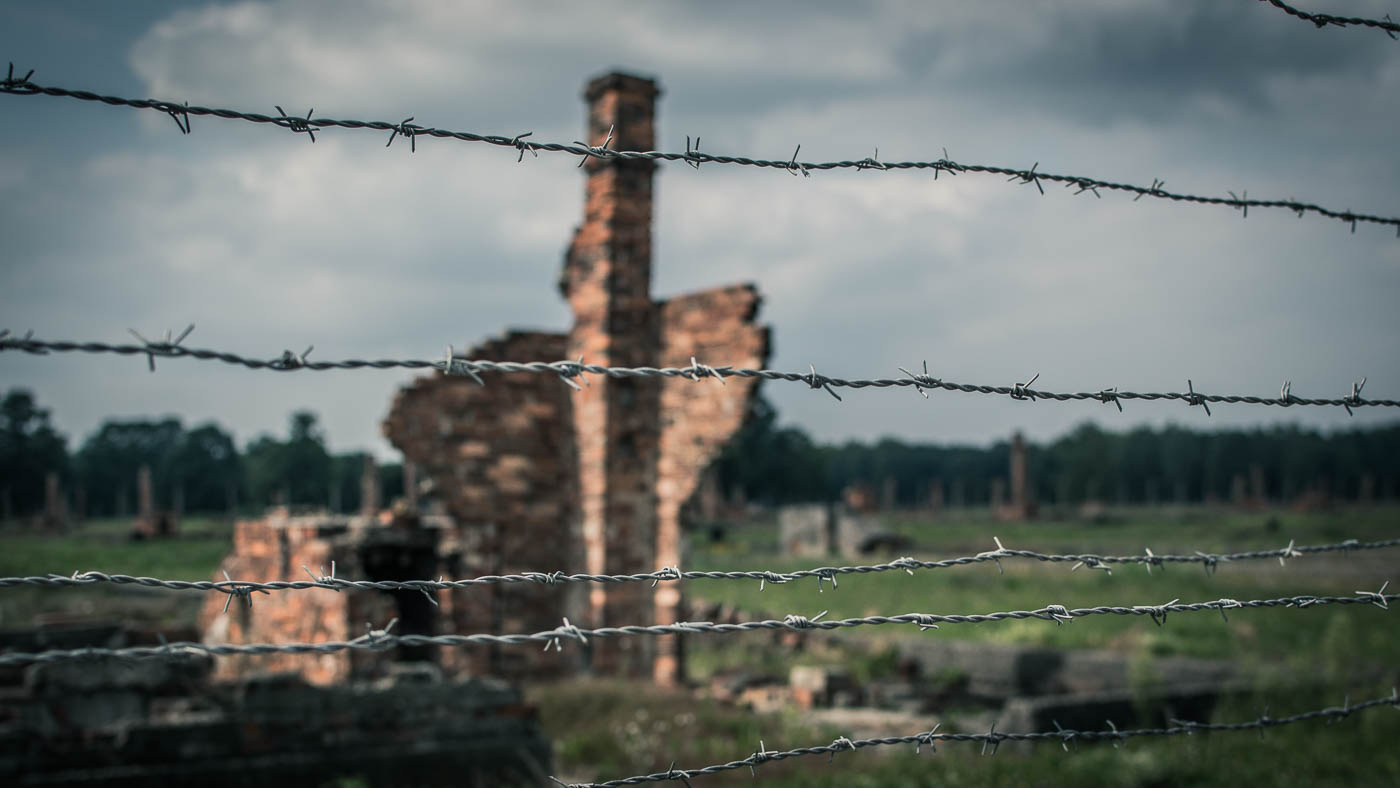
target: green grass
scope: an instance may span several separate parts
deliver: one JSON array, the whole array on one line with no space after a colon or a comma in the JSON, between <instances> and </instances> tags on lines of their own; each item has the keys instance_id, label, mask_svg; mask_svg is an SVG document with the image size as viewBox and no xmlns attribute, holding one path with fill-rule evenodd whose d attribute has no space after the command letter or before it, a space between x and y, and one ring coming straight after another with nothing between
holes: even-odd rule
<instances>
[{"instance_id":1,"label":"green grass","mask_svg":"<svg viewBox=\"0 0 1400 788\"><path fill-rule=\"evenodd\" d=\"M817 755L761 765L757 771L763 786L989 786L1012 785L1136 786L1141 788L1184 785L1236 788L1240 785L1321 786L1393 785L1400 781L1400 749L1392 746L1400 731L1400 714L1382 706L1332 724L1304 723L1268 731L1262 738L1254 731L1135 740L1114 749L1110 744L1084 744L1068 754L1055 743L1032 745L1003 744L995 756L981 756L978 744L945 743L916 757L912 744L880 747L835 756ZM532 687L526 699L539 707L541 724L555 742L555 773L568 780L605 780L668 770L673 761L679 770L745 759L763 742L770 751L827 744L844 732L812 723L797 711L760 715L645 684L596 681L579 681ZM1265 703L1274 717L1339 704L1340 697L1275 688L1255 699L1224 704L1214 721L1240 721L1256 718ZM747 766L724 774L694 778L695 786L754 785ZM1352 687L1354 700L1387 695L1389 687ZM963 729L953 719L940 729L946 732L982 732Z\"/></svg>"},{"instance_id":2,"label":"green grass","mask_svg":"<svg viewBox=\"0 0 1400 788\"><path fill-rule=\"evenodd\" d=\"M1071 649L1112 649L1148 663L1151 657L1182 656L1235 660L1262 682L1278 676L1304 676L1342 687L1360 677L1393 673L1400 662L1400 644L1390 612L1371 606L1331 606L1306 609L1231 610L1228 623L1216 612L1172 614L1160 628L1147 617L1092 616L1059 626L1042 620L1011 620L979 624L946 624L924 633L913 626L887 625L805 635L795 647L780 646L770 634L752 633L689 639L690 673L699 679L730 670L784 677L793 664L842 665L854 673L876 676L895 639L923 637L964 639ZM818 592L815 578L760 589L758 582L690 581L687 590L695 598L728 604L750 616L777 617L793 612L810 617L826 610L828 619L913 612L949 614L1038 609L1048 604L1082 607L1265 598L1301 595L1350 595L1359 589L1373 590L1392 577L1397 549L1359 555L1354 563L1337 556L1304 556L1283 567L1271 560L1224 564L1211 576L1199 566L1183 564L1148 573L1142 565L1122 565L1107 573L1016 559L1004 560L1004 575L991 563L933 570L842 576L839 587ZM989 521L919 522L910 518L891 518L893 527L920 536L914 555L936 559L990 550L994 533L1009 547L1044 551L1138 554L1149 544L1158 553L1221 552L1329 542L1390 538L1400 534L1400 510L1392 508L1321 515L1220 513L1202 509L1175 514L1140 512L1124 523L1092 525L1071 522L997 523ZM824 564L875 563L879 558L852 561L783 559L722 545L696 551L686 568L791 570ZM768 536L740 535L762 543Z\"/></svg>"},{"instance_id":3,"label":"green grass","mask_svg":"<svg viewBox=\"0 0 1400 788\"><path fill-rule=\"evenodd\" d=\"M181 522L179 536L168 540L132 541L129 537L130 519L89 520L59 536L10 526L0 530L0 576L67 575L87 570L184 580L209 580L231 547L232 526L225 520L203 517L188 517ZM47 589L19 586L0 590L0 626L27 626L37 618L59 614L144 619L177 626L192 625L202 598L201 594L161 592L129 586L92 588Z\"/></svg>"},{"instance_id":4,"label":"green grass","mask_svg":"<svg viewBox=\"0 0 1400 788\"><path fill-rule=\"evenodd\" d=\"M1240 660L1257 678L1258 698L1224 705L1215 720L1252 719L1266 704L1274 717L1299 711L1387 693L1400 663L1400 646L1390 614L1372 606L1234 612L1227 623L1214 613L1172 615L1160 629L1145 618L1090 617L1060 627L1040 620L945 626L936 632L889 626L804 636L798 649L779 646L764 632L689 639L692 673L702 677L729 667L783 676L794 663L840 664L861 679L888 677L894 667L889 643L896 637L970 638L1074 648L1109 648L1139 656L1177 654ZM977 745L947 744L917 757L909 746L764 764L758 772L764 786L883 786L1064 785L1103 786L1400 785L1400 713L1378 709L1333 725L1307 723L1265 734L1220 734L1087 747L1069 755L1052 743L1024 749L1004 744L996 757L981 757ZM1317 557L1222 566L1214 577L1186 564L1149 574L1140 566L1121 566L1111 574L1007 560L1003 576L993 564L921 572L849 576L818 594L815 580L758 589L758 582L688 581L691 596L729 603L754 614L852 616L881 612L983 612L1061 605L1135 604L1312 594L1342 594L1379 586L1396 564L1391 551L1368 554L1359 574ZM818 725L796 710L766 716L643 684L579 680L526 689L555 745L555 773L570 779L609 779L677 767L688 768L745 758L763 741L770 750L824 744L847 732ZM931 523L907 516L890 517L889 527L916 540L915 556L946 557L991 549L994 533L1009 547L1061 552L1139 553L1148 545L1156 552L1226 551L1400 536L1400 508L1303 516L1289 513L1238 514L1202 509L1127 512L1118 522L1093 525L1075 522L998 523L974 517ZM229 547L229 525L218 521L189 519L177 540L133 544L125 538L127 521L95 521L61 537L0 529L0 575L19 575L92 569L184 579L208 579ZM190 622L204 596L126 588L49 591L20 587L0 590L0 626L19 625L48 610ZM775 523L771 520L736 530L729 544L697 549L685 568L795 569L823 562L777 559ZM692 780L699 786L755 783L747 769ZM1306 687L1315 680L1335 689L1324 695ZM957 729L955 713L942 729Z\"/></svg>"}]
</instances>

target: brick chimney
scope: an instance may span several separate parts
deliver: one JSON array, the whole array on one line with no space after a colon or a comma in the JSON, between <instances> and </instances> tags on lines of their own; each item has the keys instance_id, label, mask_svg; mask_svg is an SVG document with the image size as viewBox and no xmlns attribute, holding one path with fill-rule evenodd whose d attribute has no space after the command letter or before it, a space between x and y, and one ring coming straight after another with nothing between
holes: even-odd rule
<instances>
[{"instance_id":1,"label":"brick chimney","mask_svg":"<svg viewBox=\"0 0 1400 788\"><path fill-rule=\"evenodd\" d=\"M568 358L582 357L589 363L615 366L651 366L660 356L659 320L650 293L652 207L654 162L588 159L584 166L587 174L585 216L568 250L560 284L576 318L568 338ZM657 520L657 469L660 446L659 410L661 383L658 379L616 379L595 377L575 398L575 437L579 467L578 490L587 572L613 574L655 571ZM660 91L653 80L613 72L590 81L587 87L589 144L601 146L612 129L612 150L654 150L654 106ZM651 589L643 584L601 585L590 590L589 608L594 626L630 624L652 618ZM647 638L617 638L594 644L593 667L606 675L650 676L656 644Z\"/></svg>"}]
</instances>

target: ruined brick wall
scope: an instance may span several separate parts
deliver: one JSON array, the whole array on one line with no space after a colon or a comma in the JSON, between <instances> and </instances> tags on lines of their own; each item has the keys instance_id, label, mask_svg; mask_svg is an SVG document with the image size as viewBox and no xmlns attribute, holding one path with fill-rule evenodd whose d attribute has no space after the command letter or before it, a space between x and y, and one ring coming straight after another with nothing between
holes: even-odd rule
<instances>
[{"instance_id":1,"label":"ruined brick wall","mask_svg":"<svg viewBox=\"0 0 1400 788\"><path fill-rule=\"evenodd\" d=\"M251 608L246 601L219 594L208 595L199 617L205 643L310 642L353 639L363 634L366 622L382 626L395 616L394 601L387 595L363 591L256 594ZM303 566L318 572L334 563L340 576L363 577L358 553L351 545L349 520L322 516L289 516L285 510L274 510L264 519L235 523L233 550L222 562L213 579L223 580L225 572L235 580L257 582L307 579ZM230 679L261 673L297 673L313 684L327 685L377 673L393 656L385 652L349 651L332 654L279 654L221 658L217 663L217 678Z\"/></svg>"},{"instance_id":2,"label":"ruined brick wall","mask_svg":"<svg viewBox=\"0 0 1400 788\"><path fill-rule=\"evenodd\" d=\"M682 565L682 507L695 495L701 477L730 438L738 431L758 390L759 380L751 378L694 381L672 378L663 382L660 401L661 435L657 477L658 508L655 566ZM761 300L754 286L745 284L674 298L659 305L663 345L660 366L687 367L693 358L698 362L757 368L765 366L769 351L768 330L754 322ZM660 683L672 684L684 674L678 638L659 638L652 676ZM681 592L676 584L659 585L653 592L654 623L673 623L679 619Z\"/></svg>"},{"instance_id":3,"label":"ruined brick wall","mask_svg":"<svg viewBox=\"0 0 1400 788\"><path fill-rule=\"evenodd\" d=\"M340 536L307 536L287 523L247 523L227 567L237 580L298 577L302 563L318 568L336 559L341 577L382 580L443 575L454 578L525 572L640 573L682 564L682 516L707 468L745 419L759 382L751 379L704 380L591 377L577 392L552 375L492 374L483 387L466 377L435 374L417 379L398 394L384 423L385 435L431 483L429 506L439 502L454 522L422 545L403 533L377 553L372 544L399 532L371 529ZM584 359L589 363L625 367L689 366L692 357L712 365L765 366L769 333L754 322L761 301L753 285L732 286L656 302L650 297L653 163L588 160L584 217L566 254L560 286L576 317L568 335L518 331L467 350L469 358L498 361ZM319 640L359 636L366 620L381 625L396 612L414 631L523 633L552 629L564 618L591 627L675 622L682 603L675 584L562 585L509 584L437 593L431 619L421 609L422 595L352 594L278 595L280 609L250 621L206 609L211 635L225 640ZM600 639L562 656L533 649L444 649L435 656L448 676L491 674L514 678L567 676L585 660L596 673L674 682L683 677L682 655L677 638ZM600 146L611 128L613 150L654 149L654 81L613 73L588 84L588 140ZM313 681L353 676L360 667L348 660L300 670ZM394 556L412 558L404 567L393 564Z\"/></svg>"},{"instance_id":4,"label":"ruined brick wall","mask_svg":"<svg viewBox=\"0 0 1400 788\"><path fill-rule=\"evenodd\" d=\"M575 316L565 356L608 366L651 366L659 356L657 310L650 297L653 162L607 161L589 159L584 217L566 256L560 287ZM657 418L661 388L660 380L600 378L574 396L574 440L579 460L579 497L587 572L616 574L650 571L656 569L656 473L661 435ZM613 150L650 150L654 148L654 102L658 91L653 81L614 73L591 81L584 94L589 103L588 141L601 146L611 129ZM650 618L650 589L631 585L593 587L589 595L590 621L595 626L630 624ZM649 676L654 644L649 638L603 640L594 646L593 667L612 675Z\"/></svg>"},{"instance_id":5,"label":"ruined brick wall","mask_svg":"<svg viewBox=\"0 0 1400 788\"><path fill-rule=\"evenodd\" d=\"M434 495L457 524L441 546L442 553L458 557L449 575L456 577L525 572L579 571L582 563L577 524L576 465L572 448L572 409L568 387L555 377L538 375L497 375L483 387L464 377L436 375L419 379L399 393L384 424L385 435L433 482ZM576 621L582 612L579 587L517 584L476 587L440 595L441 614L457 632L531 632L554 628L565 615ZM450 674L528 676L541 672L557 676L561 657L533 649L444 650L441 660ZM514 332L467 350L470 357L485 360L558 359L566 354L563 335L538 332Z\"/></svg>"}]
</instances>

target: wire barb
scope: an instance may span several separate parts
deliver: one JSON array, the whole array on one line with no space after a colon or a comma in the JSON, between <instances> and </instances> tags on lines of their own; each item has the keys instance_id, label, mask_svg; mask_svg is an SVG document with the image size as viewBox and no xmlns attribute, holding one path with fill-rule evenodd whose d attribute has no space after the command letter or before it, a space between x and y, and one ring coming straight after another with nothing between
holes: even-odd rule
<instances>
[{"instance_id":1,"label":"wire barb","mask_svg":"<svg viewBox=\"0 0 1400 788\"><path fill-rule=\"evenodd\" d=\"M591 156L601 159L612 158L616 152L608 148L612 141L615 126L610 126L606 136L602 144L598 146L591 146L584 142L575 140L575 144L582 147L581 156L578 166L581 169ZM523 153L521 157L523 160Z\"/></svg>"},{"instance_id":2,"label":"wire barb","mask_svg":"<svg viewBox=\"0 0 1400 788\"><path fill-rule=\"evenodd\" d=\"M702 378L707 377L711 377L717 380L723 385L725 385L724 374L732 370L731 366L713 367L699 363L693 355L692 358L688 376L693 380L698 381Z\"/></svg>"},{"instance_id":3,"label":"wire barb","mask_svg":"<svg viewBox=\"0 0 1400 788\"><path fill-rule=\"evenodd\" d=\"M800 615L792 614L785 616L784 621L785 626L791 629L800 631L814 628L816 622L820 621L829 612L825 610L815 616L808 618Z\"/></svg>"},{"instance_id":4,"label":"wire barb","mask_svg":"<svg viewBox=\"0 0 1400 788\"><path fill-rule=\"evenodd\" d=\"M278 124L298 134L303 133L307 134L311 142L314 143L316 127L311 124L311 119L315 109L308 110L306 118L288 116L282 107L274 105L280 116Z\"/></svg>"},{"instance_id":5,"label":"wire barb","mask_svg":"<svg viewBox=\"0 0 1400 788\"><path fill-rule=\"evenodd\" d=\"M472 361L465 359L460 359L454 355L451 344L446 347L446 354L442 369L445 375L459 374L468 377L480 386L484 386L485 382L477 373Z\"/></svg>"},{"instance_id":6,"label":"wire barb","mask_svg":"<svg viewBox=\"0 0 1400 788\"><path fill-rule=\"evenodd\" d=\"M832 389L830 380L824 376L820 376L816 373L814 365L809 365L810 374L806 377L806 381L811 389L823 389L838 401L843 401L841 397Z\"/></svg>"},{"instance_id":7,"label":"wire barb","mask_svg":"<svg viewBox=\"0 0 1400 788\"><path fill-rule=\"evenodd\" d=\"M994 535L993 539L998 549L991 551L986 551L976 554L977 560L992 560L997 564L1000 574L1004 575L1004 569L999 558L1011 555L1009 551L1005 548L998 537Z\"/></svg>"},{"instance_id":8,"label":"wire barb","mask_svg":"<svg viewBox=\"0 0 1400 788\"><path fill-rule=\"evenodd\" d=\"M1188 379L1188 394L1182 395L1189 406L1199 406L1203 408L1208 417L1211 413L1205 396L1195 392L1192 380Z\"/></svg>"},{"instance_id":9,"label":"wire barb","mask_svg":"<svg viewBox=\"0 0 1400 788\"><path fill-rule=\"evenodd\" d=\"M1388 585L1388 581L1385 581L1378 591L1356 591L1357 595L1369 598L1371 603L1384 610L1388 610L1388 604L1385 590Z\"/></svg>"},{"instance_id":10,"label":"wire barb","mask_svg":"<svg viewBox=\"0 0 1400 788\"><path fill-rule=\"evenodd\" d=\"M1100 401L1106 404L1111 403L1117 406L1120 413L1124 410L1120 400L1117 387L1112 389L1105 389L1099 392L1098 397Z\"/></svg>"},{"instance_id":11,"label":"wire barb","mask_svg":"<svg viewBox=\"0 0 1400 788\"><path fill-rule=\"evenodd\" d=\"M698 171L704 158L700 151L700 145L701 139L699 135L695 136L694 147L692 147L690 135L686 135L686 147L685 158L688 164Z\"/></svg>"},{"instance_id":12,"label":"wire barb","mask_svg":"<svg viewBox=\"0 0 1400 788\"><path fill-rule=\"evenodd\" d=\"M534 132L527 132L517 135L511 139L511 144L520 151L519 152L517 163L523 162L523 156L527 151L536 159L540 156L533 143L525 141L525 138L532 136Z\"/></svg>"},{"instance_id":13,"label":"wire barb","mask_svg":"<svg viewBox=\"0 0 1400 788\"><path fill-rule=\"evenodd\" d=\"M397 136L401 136L407 139L410 145L411 153L416 153L416 137L423 127L410 124L415 118L410 116L391 128L391 135L385 147L389 147Z\"/></svg>"},{"instance_id":14,"label":"wire barb","mask_svg":"<svg viewBox=\"0 0 1400 788\"><path fill-rule=\"evenodd\" d=\"M308 364L308 358L315 346L309 346L300 354L295 354L289 350L284 350L281 356L269 362L269 367L281 371L290 371L305 368Z\"/></svg>"},{"instance_id":15,"label":"wire barb","mask_svg":"<svg viewBox=\"0 0 1400 788\"><path fill-rule=\"evenodd\" d=\"M174 121L182 134L187 135L191 133L192 129L189 114L189 107L187 101L181 106L170 104L166 106L165 110Z\"/></svg>"},{"instance_id":16,"label":"wire barb","mask_svg":"<svg viewBox=\"0 0 1400 788\"><path fill-rule=\"evenodd\" d=\"M912 380L916 391L926 399L930 398L923 388L936 389L942 387L942 381L932 377L929 373L927 361L923 360L923 375L917 375L902 367L897 368Z\"/></svg>"},{"instance_id":17,"label":"wire barb","mask_svg":"<svg viewBox=\"0 0 1400 788\"><path fill-rule=\"evenodd\" d=\"M38 87L29 82L36 70L31 69L21 78L15 78L14 63L9 61L7 74L3 82L0 82L0 89L8 91L30 91L37 90Z\"/></svg>"},{"instance_id":18,"label":"wire barb","mask_svg":"<svg viewBox=\"0 0 1400 788\"><path fill-rule=\"evenodd\" d=\"M253 603L252 593L257 592L265 594L270 593L265 589L261 589L248 585L235 583L226 571L222 571L227 583L222 586L218 586L218 589L226 593L227 597L222 612L227 613L229 604L235 596L245 599L250 609Z\"/></svg>"},{"instance_id":19,"label":"wire barb","mask_svg":"<svg viewBox=\"0 0 1400 788\"><path fill-rule=\"evenodd\" d=\"M844 750L854 751L858 748L851 739L845 736L838 736L829 746L829 758L828 763L834 762L834 755L838 752Z\"/></svg>"},{"instance_id":20,"label":"wire barb","mask_svg":"<svg viewBox=\"0 0 1400 788\"><path fill-rule=\"evenodd\" d=\"M1033 375L1031 379L1024 383L1018 383L1013 386L1010 392L1010 397L1015 400L1028 400L1035 401L1037 394L1028 388L1040 377L1038 372Z\"/></svg>"},{"instance_id":21,"label":"wire barb","mask_svg":"<svg viewBox=\"0 0 1400 788\"><path fill-rule=\"evenodd\" d=\"M561 638L568 638L577 640L583 644L587 645L587 639L583 631L578 627L570 623L569 619L565 617L561 626L552 631L550 639L546 642L544 650L549 651L552 647L555 651L562 652Z\"/></svg>"},{"instance_id":22,"label":"wire barb","mask_svg":"<svg viewBox=\"0 0 1400 788\"><path fill-rule=\"evenodd\" d=\"M163 340L156 342L149 341L133 328L128 328L129 332L141 342L148 359L148 370L153 373L155 369L155 356L173 357L181 354L179 344L194 330L195 326L192 322L180 335L172 340L171 331L167 330Z\"/></svg>"},{"instance_id":23,"label":"wire barb","mask_svg":"<svg viewBox=\"0 0 1400 788\"><path fill-rule=\"evenodd\" d=\"M1039 166L1037 161L1030 170L1026 171L1013 172L1008 181L1019 181L1023 184L1029 184L1033 183L1037 188L1042 196L1045 192L1036 171ZM1083 180L1086 182L1092 182L1085 179Z\"/></svg>"},{"instance_id":24,"label":"wire barb","mask_svg":"<svg viewBox=\"0 0 1400 788\"><path fill-rule=\"evenodd\" d=\"M1353 416L1352 407L1359 407L1366 404L1360 397L1360 393L1366 382L1367 378L1364 375L1359 382L1353 382L1352 388L1349 396L1342 402L1344 407L1349 416Z\"/></svg>"},{"instance_id":25,"label":"wire barb","mask_svg":"<svg viewBox=\"0 0 1400 788\"><path fill-rule=\"evenodd\" d=\"M366 634L354 642L364 643L369 648L375 650L381 650L393 647L400 638L392 633L399 620L395 617L381 630L375 630L371 623L366 623Z\"/></svg>"}]
</instances>

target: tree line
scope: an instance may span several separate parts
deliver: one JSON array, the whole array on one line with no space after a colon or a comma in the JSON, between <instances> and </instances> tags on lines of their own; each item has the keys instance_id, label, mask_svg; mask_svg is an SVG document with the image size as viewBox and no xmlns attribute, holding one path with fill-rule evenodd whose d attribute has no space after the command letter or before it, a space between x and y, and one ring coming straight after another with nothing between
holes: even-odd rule
<instances>
[{"instance_id":1,"label":"tree line","mask_svg":"<svg viewBox=\"0 0 1400 788\"><path fill-rule=\"evenodd\" d=\"M1400 498L1400 424L1326 432L1290 425L1265 428L1202 431L1173 426L1112 432L1088 422L1048 443L1027 442L1027 460L1032 498L1043 503L1076 504L1091 501L1133 504L1230 500L1244 484L1247 496L1289 502L1307 493L1341 500ZM849 485L862 485L879 494L892 479L896 505L913 506L929 502L934 485L941 485L946 503L984 506L991 501L994 486L1008 478L1011 436L987 446L916 444L888 438L872 443L817 444L801 428L777 425L777 411L760 397L740 434L724 451L717 466L721 488L752 502L836 501Z\"/></svg>"},{"instance_id":2,"label":"tree line","mask_svg":"<svg viewBox=\"0 0 1400 788\"><path fill-rule=\"evenodd\" d=\"M187 428L178 418L107 420L71 454L65 437L53 427L49 410L40 407L30 392L18 389L9 391L0 403L0 517L27 517L41 510L45 502L45 479L51 472L60 478L70 507L80 507L79 516L124 516L134 514L137 506L137 478L140 467L150 467L156 508L208 513L258 510L273 503L326 507L342 512L359 509L365 452L330 454L315 414L309 411L292 412L285 438L263 435L251 441L240 451L231 434L213 421ZM384 501L402 494L402 469L397 463L379 466L380 484Z\"/></svg>"},{"instance_id":3,"label":"tree line","mask_svg":"<svg viewBox=\"0 0 1400 788\"><path fill-rule=\"evenodd\" d=\"M136 513L138 469L150 467L157 508L190 512L255 512L274 503L358 510L365 453L331 454L314 412L292 412L285 437L260 435L240 450L229 431L212 422L186 427L178 418L107 420L73 452L29 391L16 389L0 400L0 517L28 516L42 510L46 475L58 474L71 506L81 506L81 516L123 516ZM1031 495L1039 502L1072 504L1093 501L1136 504L1229 500L1246 479L1250 495L1283 502L1317 491L1336 499L1400 498L1400 424L1327 433L1295 426L1206 432L1177 427L1110 432L1088 423L1049 443L1026 443ZM800 428L779 425L776 409L759 397L744 427L721 455L716 468L722 491L758 503L838 500L847 487L858 484L879 492L892 482L895 505L924 505L937 484L948 504L985 505L1008 474L1010 439L983 446L912 443L889 438L870 443L819 444ZM379 466L382 501L403 495L401 465Z\"/></svg>"}]
</instances>

